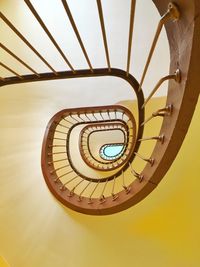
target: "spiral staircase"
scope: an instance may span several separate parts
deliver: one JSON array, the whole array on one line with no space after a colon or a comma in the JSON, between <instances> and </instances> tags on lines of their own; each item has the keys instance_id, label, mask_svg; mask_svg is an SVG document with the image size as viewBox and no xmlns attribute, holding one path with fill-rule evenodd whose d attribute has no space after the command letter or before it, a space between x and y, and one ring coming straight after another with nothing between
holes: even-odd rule
<instances>
[{"instance_id":1,"label":"spiral staircase","mask_svg":"<svg viewBox=\"0 0 200 267\"><path fill-rule=\"evenodd\" d=\"M79 212L95 215L104 215L121 211L139 202L155 189L171 165L180 148L190 123L198 98L200 81L198 68L200 56L199 42L200 38L200 27L198 18L200 7L200 0L189 1L177 0L173 2L155 0L153 1L161 16L152 42L140 82L138 82L130 72L133 30L136 0L132 0L130 8L130 19L128 40L127 65L125 70L111 67L104 17L103 6L100 0L96 0L107 65L102 68L93 68L72 14L66 0L62 0L63 7L68 17L89 68L75 70L38 13L31 1L25 0L26 4L38 22L69 67L70 71L56 71L4 14L0 14L2 20L34 53L51 71L47 73L40 73L27 64L2 43L0 44L1 48L25 66L32 74L22 75L12 69L4 63L0 63L2 67L11 72L14 76L0 78L0 86L49 80L72 79L78 79L84 77L118 77L126 81L132 88L137 98L136 114L120 103L107 106L95 106L65 109L60 111L54 115L47 125L42 147L42 157L41 161L43 174L48 187L55 197L66 206ZM143 86L161 31L165 25L170 49L170 64L169 73L158 81L148 97L144 99ZM162 84L168 81L168 90L166 103L153 112L150 116L145 115L150 100L159 89ZM158 118L162 120L161 127L155 136L146 136L145 128ZM145 148L141 150L141 146L145 145L152 142L152 150L150 155L144 155ZM142 169L138 171L136 162L139 158L143 162ZM105 150L119 149L110 156Z\"/></svg>"}]
</instances>

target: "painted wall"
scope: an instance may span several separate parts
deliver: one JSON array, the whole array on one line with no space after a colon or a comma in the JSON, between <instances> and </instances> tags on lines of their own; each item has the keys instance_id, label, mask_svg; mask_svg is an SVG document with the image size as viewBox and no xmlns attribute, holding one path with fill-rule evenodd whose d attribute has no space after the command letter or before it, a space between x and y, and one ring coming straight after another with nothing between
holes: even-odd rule
<instances>
[{"instance_id":1,"label":"painted wall","mask_svg":"<svg viewBox=\"0 0 200 267\"><path fill-rule=\"evenodd\" d=\"M199 251L200 233L199 226L200 222L199 207L200 196L199 191L200 182L199 177L200 170L199 159L200 144L198 140L200 128L199 122L200 110L200 103L199 103L186 139L176 160L164 179L155 191L142 202L126 211L114 215L99 217L93 217L76 213L60 205L49 192L43 179L40 167L40 156L41 144L45 126L49 118L48 108L51 103L51 96L42 97L42 91L26 91L21 85L17 88L11 86L1 87L0 125L1 129L0 136L0 255L3 255L12 267L75 267L109 266L164 267L199 267L200 258Z\"/></svg>"},{"instance_id":2,"label":"painted wall","mask_svg":"<svg viewBox=\"0 0 200 267\"><path fill-rule=\"evenodd\" d=\"M92 217L77 213L65 208L56 201L48 190L42 176L40 165L40 154L43 135L46 124L53 114L64 108L85 105L113 104L124 99L132 99L133 95L126 83L115 78L98 78L98 84L96 79L82 79L80 87L80 80L49 82L2 87L0 93L0 253L12 267L112 267L130 266L141 267L198 267L200 262L199 246L200 240L199 190L200 184L199 176L200 171L199 156L200 146L199 137L200 127L199 123L200 107L199 103L186 139L176 160L164 179L155 191L146 199L134 207L115 215L99 217ZM33 44L57 70L64 70L66 66L30 13L22 0L0 0L0 6L1 10ZM103 1L109 40L109 47L112 51L111 62L114 67L124 68L126 64L128 22L130 1L112 1ZM133 60L131 67L131 72L135 73L136 79L140 77L149 48L149 43L152 39L159 17L149 1L140 0L137 7L141 12L136 17ZM94 1L86 0L90 8L85 5L79 9L80 0L73 0L69 2L90 56L96 67L105 66L105 54L103 48L103 43L98 44L93 40L99 40L101 34ZM51 0L52 8L48 7L49 16L45 16L45 21L72 62L79 68L85 67L86 64L69 23L63 11L61 17L58 10L53 7L57 4L57 0ZM24 45L9 29L6 25L1 23L1 36L5 45L38 71L49 71ZM161 76L168 74L168 53L166 41L166 36L162 33L162 44L158 46L158 51L155 55L150 74L145 83L145 91L147 95ZM1 50L1 60L20 73L27 73L26 69ZM45 15L47 10L46 5L47 1L33 0L34 5L41 5L40 14ZM62 25L64 34L60 35L57 29L58 25ZM1 76L7 76L11 74L1 68ZM0 259L0 267L5 266L4 260ZM88 30L88 27L96 25L94 29ZM161 54L163 59L161 69L160 60Z\"/></svg>"},{"instance_id":3,"label":"painted wall","mask_svg":"<svg viewBox=\"0 0 200 267\"><path fill-rule=\"evenodd\" d=\"M9 266L5 260L1 255L0 257L0 267L9 267Z\"/></svg>"}]
</instances>

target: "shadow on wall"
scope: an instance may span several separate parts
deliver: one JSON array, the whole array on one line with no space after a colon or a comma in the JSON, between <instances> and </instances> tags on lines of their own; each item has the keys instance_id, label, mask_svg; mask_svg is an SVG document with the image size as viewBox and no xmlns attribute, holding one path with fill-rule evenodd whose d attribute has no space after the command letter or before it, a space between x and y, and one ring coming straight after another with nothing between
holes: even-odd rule
<instances>
[{"instance_id":1,"label":"shadow on wall","mask_svg":"<svg viewBox=\"0 0 200 267\"><path fill-rule=\"evenodd\" d=\"M6 261L1 255L0 258L0 267L10 267Z\"/></svg>"},{"instance_id":2,"label":"shadow on wall","mask_svg":"<svg viewBox=\"0 0 200 267\"><path fill-rule=\"evenodd\" d=\"M0 151L1 158L0 171L0 251L12 267L65 267L67 262L67 267L101 267L120 267L125 265L130 266L134 262L136 267L154 266L159 267L197 267L200 261L199 250L200 235L199 226L200 222L199 205L200 167L198 154L200 150L199 137L200 127L199 123L200 111L200 102L197 106L195 114L183 145L175 161L169 171L156 190L144 200L133 207L120 213L108 216L97 217L80 214L65 208L55 200L49 191L42 176L40 164L41 142L46 124L41 125L41 120L49 120L45 117L45 111L41 109L28 110L27 120L33 122L28 124L22 122L23 109L17 113L11 111L17 108L17 100L13 108L7 116L3 108L2 113L2 121ZM152 103L152 108L161 103L162 99L155 99ZM40 120L35 119L37 114L41 116ZM160 122L159 118L153 123Z\"/></svg>"}]
</instances>

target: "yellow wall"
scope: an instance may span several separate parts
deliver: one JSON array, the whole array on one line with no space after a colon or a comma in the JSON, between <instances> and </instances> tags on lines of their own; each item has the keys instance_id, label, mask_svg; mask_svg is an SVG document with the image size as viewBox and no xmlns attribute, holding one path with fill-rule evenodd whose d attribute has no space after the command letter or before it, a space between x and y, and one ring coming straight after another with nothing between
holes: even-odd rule
<instances>
[{"instance_id":1,"label":"yellow wall","mask_svg":"<svg viewBox=\"0 0 200 267\"><path fill-rule=\"evenodd\" d=\"M175 161L166 176L156 190L141 203L123 212L108 216L97 217L80 214L65 208L57 202L48 190L41 173L40 160L41 144L46 125L50 118L58 111L64 108L73 107L72 99L76 100L76 106L81 106L83 100L81 96L83 91L88 102L94 105L102 104L112 104L127 97L129 87L124 87L123 82L115 82L116 78L104 78L103 83L97 78L102 90L95 91L95 97L91 93L97 85L96 79L92 79L87 83L76 81L56 81L42 83L38 86L34 84L26 84L15 86L0 87L0 256L0 267L6 267L5 258L11 267L119 267L123 266L146 267L198 267L200 263L199 245L200 241L200 219L199 210L200 196L199 192L200 184L200 173L199 154L200 148L199 135L200 101L186 139ZM28 39L36 47L40 46L40 51L57 70L64 70L66 66L61 59L58 60L54 47L49 45L49 41L37 23L31 23L34 21L23 1L1 0L1 8L5 15L9 17L13 23L19 26L20 31L25 32ZM49 71L2 22L1 28L4 44L38 71ZM141 60L141 50L143 62L146 58L143 47L146 43L147 31L148 27L142 27L145 39L134 44L137 49L134 56L134 67L138 77L144 64ZM88 45L92 61L99 66L105 65L104 51L97 52L98 47L89 39ZM25 68L1 51L1 60L20 73L28 73ZM153 87L156 80L160 78L160 57L154 63L153 71L159 76L149 75L146 86L149 90ZM78 67L85 66L85 61L77 44L77 48L74 53L72 63L79 61ZM63 40L62 45L67 53L71 55L75 42L69 42L70 38L62 35ZM118 49L119 54L112 58L117 66L124 63L124 54L122 49ZM49 16L54 35L58 33L55 21ZM142 10L147 18L148 9L141 4ZM121 41L115 41L112 48L117 49L116 43L122 46ZM66 26L65 21L62 28L68 32L71 28ZM117 31L113 30L112 33L125 40ZM1 75L10 75L8 71L2 70ZM52 18L56 16L55 9L51 9ZM93 15L92 8L83 7ZM149 27L153 35L155 27ZM44 4L45 1L36 1ZM152 41L151 36L147 40ZM127 43L123 46L127 49ZM163 52L162 57L167 53Z\"/></svg>"},{"instance_id":2,"label":"yellow wall","mask_svg":"<svg viewBox=\"0 0 200 267\"><path fill-rule=\"evenodd\" d=\"M62 207L49 192L43 179L40 167L40 152L44 129L48 120L51 115L49 111L52 107L52 97L38 89L34 91L20 85L15 87L9 86L1 88L0 99L1 103L0 110L0 192L0 255L3 255L12 267L103 267L120 266L153 267L198 267L200 262L199 246L200 240L200 232L199 228L200 222L199 208L200 196L199 192L200 184L199 174L200 170L199 157L200 145L199 139L200 126L199 122L200 112L200 103L199 103L186 139L173 165L162 182L152 194L139 204L123 212L114 215L98 217L83 215Z\"/></svg>"},{"instance_id":3,"label":"yellow wall","mask_svg":"<svg viewBox=\"0 0 200 267\"><path fill-rule=\"evenodd\" d=\"M9 267L9 266L3 257L0 256L0 267Z\"/></svg>"}]
</instances>

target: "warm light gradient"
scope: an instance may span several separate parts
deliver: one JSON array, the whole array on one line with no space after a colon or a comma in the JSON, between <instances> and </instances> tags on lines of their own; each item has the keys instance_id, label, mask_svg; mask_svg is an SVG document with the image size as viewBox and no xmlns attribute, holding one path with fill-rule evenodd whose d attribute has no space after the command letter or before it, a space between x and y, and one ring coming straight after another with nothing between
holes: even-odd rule
<instances>
[{"instance_id":1,"label":"warm light gradient","mask_svg":"<svg viewBox=\"0 0 200 267\"><path fill-rule=\"evenodd\" d=\"M52 99L47 95L43 98L38 94L31 98L24 92L13 97L13 90L11 86L1 88L1 103L6 103L1 108L1 135L0 152L1 160L0 171L1 175L0 184L0 252L13 267L61 267L65 266L72 267L113 266L120 267L124 265L142 267L150 266L161 267L198 267L200 261L199 250L200 233L199 229L200 219L198 204L200 200L198 190L200 185L199 178L200 169L198 155L200 147L198 139L200 128L198 119L200 115L200 103L199 103L186 139L174 163L164 179L155 191L143 201L130 209L115 215L96 217L79 214L63 207L57 202L48 190L41 173L40 164L40 152L43 133L49 115L44 105L49 106ZM162 101L158 99L152 101L150 111Z\"/></svg>"},{"instance_id":2,"label":"warm light gradient","mask_svg":"<svg viewBox=\"0 0 200 267\"><path fill-rule=\"evenodd\" d=\"M199 251L200 237L200 214L199 210L200 196L199 192L200 184L200 168L199 159L200 143L199 139L200 127L200 102L199 102L184 143L175 161L158 188L144 200L132 208L117 214L99 217L83 215L63 207L49 192L42 175L40 163L41 148L44 131L48 121L57 112L65 108L94 105L110 105L126 99L133 99L133 94L126 82L114 77L97 78L55 81L0 87L0 256L0 267L6 267L5 258L11 267L150 267L200 267L200 255ZM62 70L66 67L49 41L33 18L22 0L0 0L0 9L26 36L47 58L58 70ZM103 0L109 44L112 51L111 63L115 67L125 68L126 64L127 38L130 1ZM105 61L103 43L99 42L101 34L97 18L96 1L90 0L72 0L68 1L76 20L92 61L98 67L105 67ZM86 64L76 41L69 23L59 8L54 8L58 3L61 8L61 1L51 0L46 1L32 0L36 7L40 7L41 14L45 15L47 11L51 13L45 17L52 31L76 67L83 68ZM151 41L159 18L150 1L146 0L138 0L137 8L145 13L143 17L136 15L136 29L134 36L131 71L139 80L148 51L149 45L145 40ZM146 96L150 92L160 78L168 73L169 60L165 34L163 33L161 41L151 66L151 71L144 85ZM45 67L1 21L1 41L39 71L48 71ZM1 51L0 58L22 74L26 73L26 69ZM156 98L149 105L149 114L165 103L165 98ZM157 117L148 129L152 131L162 120ZM63 25L61 33L57 30L56 23ZM1 77L10 75L7 71L1 70ZM151 147L149 143L148 149L143 151L146 156L149 152ZM138 160L139 169L142 162ZM133 102L127 102L128 107ZM162 55L162 63L159 56ZM51 9L49 3L53 5ZM124 20L124 24L119 23Z\"/></svg>"},{"instance_id":3,"label":"warm light gradient","mask_svg":"<svg viewBox=\"0 0 200 267\"><path fill-rule=\"evenodd\" d=\"M9 266L6 262L4 258L0 256L0 267L9 267Z\"/></svg>"}]
</instances>

